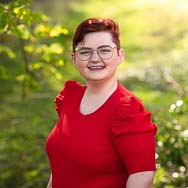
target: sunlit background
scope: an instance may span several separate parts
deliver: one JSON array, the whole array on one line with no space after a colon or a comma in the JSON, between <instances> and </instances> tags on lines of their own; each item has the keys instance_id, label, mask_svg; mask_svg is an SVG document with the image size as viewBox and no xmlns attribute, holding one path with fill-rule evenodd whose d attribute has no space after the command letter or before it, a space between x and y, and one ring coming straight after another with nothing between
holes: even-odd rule
<instances>
[{"instance_id":1,"label":"sunlit background","mask_svg":"<svg viewBox=\"0 0 188 188\"><path fill-rule=\"evenodd\" d=\"M148 111L152 112L154 121L158 127L158 132L156 140L157 149L156 153L157 169L153 188L188 188L188 86L188 0L110 0L106 1L92 0L33 0L16 0L12 1L0 0L0 98L1 102L0 109L0 188L40 188L45 187L50 173L49 164L45 152L45 141L57 118L53 101L58 91L63 87L63 83L68 79L75 79L84 82L71 62L71 41L75 28L80 21L89 17L106 17L114 19L119 23L121 34L121 44L125 51L125 60L118 69L117 77L125 86L136 94L144 103Z\"/></svg>"}]
</instances>

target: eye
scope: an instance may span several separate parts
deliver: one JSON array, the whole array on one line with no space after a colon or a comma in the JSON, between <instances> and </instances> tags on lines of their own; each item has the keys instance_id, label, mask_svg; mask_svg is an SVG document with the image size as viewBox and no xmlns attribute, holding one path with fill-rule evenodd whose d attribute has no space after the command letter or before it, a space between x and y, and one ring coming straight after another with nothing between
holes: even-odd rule
<instances>
[{"instance_id":1,"label":"eye","mask_svg":"<svg viewBox=\"0 0 188 188\"><path fill-rule=\"evenodd\" d=\"M98 51L103 54L110 53L111 53L112 49L111 51L111 48L102 48Z\"/></svg>"},{"instance_id":2,"label":"eye","mask_svg":"<svg viewBox=\"0 0 188 188\"><path fill-rule=\"evenodd\" d=\"M80 55L82 55L86 56L91 54L91 50L87 50L83 49L78 51Z\"/></svg>"}]
</instances>

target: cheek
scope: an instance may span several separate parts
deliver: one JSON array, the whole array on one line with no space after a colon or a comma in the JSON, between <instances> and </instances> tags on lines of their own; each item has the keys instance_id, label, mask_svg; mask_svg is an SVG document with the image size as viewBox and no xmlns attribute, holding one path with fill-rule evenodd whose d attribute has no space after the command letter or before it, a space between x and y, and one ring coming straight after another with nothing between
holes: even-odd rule
<instances>
[{"instance_id":1,"label":"cheek","mask_svg":"<svg viewBox=\"0 0 188 188\"><path fill-rule=\"evenodd\" d=\"M75 61L74 64L77 69L78 69L82 66L81 65L79 62Z\"/></svg>"},{"instance_id":2,"label":"cheek","mask_svg":"<svg viewBox=\"0 0 188 188\"><path fill-rule=\"evenodd\" d=\"M76 60L75 62L74 60L74 64L77 69L80 69L78 70L85 68L83 67L87 67L86 66L85 62L79 61L80 60Z\"/></svg>"},{"instance_id":3,"label":"cheek","mask_svg":"<svg viewBox=\"0 0 188 188\"><path fill-rule=\"evenodd\" d=\"M114 66L118 66L122 61L120 57L121 56L115 56L112 60L114 64Z\"/></svg>"},{"instance_id":4,"label":"cheek","mask_svg":"<svg viewBox=\"0 0 188 188\"><path fill-rule=\"evenodd\" d=\"M108 65L113 66L111 67L116 67L119 63L119 59L116 57L111 58L108 62L105 63Z\"/></svg>"}]
</instances>

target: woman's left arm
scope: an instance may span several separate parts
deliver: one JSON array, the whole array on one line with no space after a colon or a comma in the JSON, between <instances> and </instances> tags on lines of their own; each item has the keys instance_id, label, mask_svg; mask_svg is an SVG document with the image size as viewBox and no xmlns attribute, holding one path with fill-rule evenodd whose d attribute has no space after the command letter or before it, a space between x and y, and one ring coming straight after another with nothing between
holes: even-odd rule
<instances>
[{"instance_id":1,"label":"woman's left arm","mask_svg":"<svg viewBox=\"0 0 188 188\"><path fill-rule=\"evenodd\" d=\"M155 172L153 171L143 171L145 172L141 172L135 173L130 175L127 182L126 188L152 188L153 180Z\"/></svg>"}]
</instances>

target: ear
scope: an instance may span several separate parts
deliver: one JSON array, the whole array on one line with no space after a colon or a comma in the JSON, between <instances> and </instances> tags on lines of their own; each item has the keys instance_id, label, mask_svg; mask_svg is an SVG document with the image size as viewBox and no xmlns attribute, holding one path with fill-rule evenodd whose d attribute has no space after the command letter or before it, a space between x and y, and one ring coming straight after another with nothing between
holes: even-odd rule
<instances>
[{"instance_id":1,"label":"ear","mask_svg":"<svg viewBox=\"0 0 188 188\"><path fill-rule=\"evenodd\" d=\"M74 64L75 62L75 53L73 51L71 54L72 63Z\"/></svg>"},{"instance_id":2,"label":"ear","mask_svg":"<svg viewBox=\"0 0 188 188\"><path fill-rule=\"evenodd\" d=\"M118 54L119 59L118 64L120 64L124 61L125 53L122 47L121 49L120 47L119 52L119 56Z\"/></svg>"}]
</instances>

